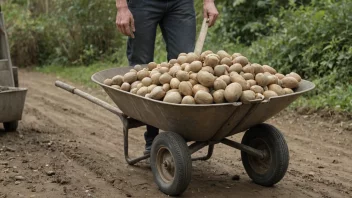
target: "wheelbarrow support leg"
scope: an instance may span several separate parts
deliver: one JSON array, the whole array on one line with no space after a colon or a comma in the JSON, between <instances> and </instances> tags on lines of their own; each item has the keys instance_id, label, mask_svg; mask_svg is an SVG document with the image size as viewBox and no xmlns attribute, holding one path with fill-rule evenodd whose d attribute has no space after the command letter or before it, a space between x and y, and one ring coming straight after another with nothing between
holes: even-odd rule
<instances>
[{"instance_id":1,"label":"wheelbarrow support leg","mask_svg":"<svg viewBox=\"0 0 352 198\"><path fill-rule=\"evenodd\" d=\"M133 165L142 160L146 159L150 157L150 154L143 155L143 156L131 159L129 156L128 151L128 137L129 129L134 128L141 126L145 125L144 124L140 122L130 118L123 117L121 120L123 123L124 142L124 153L126 162L130 165Z\"/></svg>"},{"instance_id":2,"label":"wheelbarrow support leg","mask_svg":"<svg viewBox=\"0 0 352 198\"><path fill-rule=\"evenodd\" d=\"M192 161L199 161L197 160L205 161L211 158L211 157L213 153L214 148L214 144L208 146L208 150L207 155L202 157L192 158Z\"/></svg>"},{"instance_id":3,"label":"wheelbarrow support leg","mask_svg":"<svg viewBox=\"0 0 352 198\"><path fill-rule=\"evenodd\" d=\"M207 146L208 146L208 151L207 155L202 157L192 158L192 161L202 160L204 161L210 159L213 153L214 148L214 144L209 144L209 142L196 142L192 144L189 147L190 153L192 154L198 151Z\"/></svg>"}]
</instances>

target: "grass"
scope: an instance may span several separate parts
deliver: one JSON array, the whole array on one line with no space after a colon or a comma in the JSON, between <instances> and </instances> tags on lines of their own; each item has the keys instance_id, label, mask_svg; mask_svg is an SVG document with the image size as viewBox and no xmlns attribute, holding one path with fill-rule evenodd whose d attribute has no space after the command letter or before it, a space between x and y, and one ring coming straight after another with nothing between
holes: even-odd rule
<instances>
[{"instance_id":1,"label":"grass","mask_svg":"<svg viewBox=\"0 0 352 198\"><path fill-rule=\"evenodd\" d=\"M89 66L70 66L50 65L36 68L37 71L45 73L55 74L57 77L70 80L84 85L90 87L98 87L95 83L91 81L91 76L95 73L99 71L115 67L118 67L118 65L110 63L104 63L100 62L102 63L96 63Z\"/></svg>"}]
</instances>

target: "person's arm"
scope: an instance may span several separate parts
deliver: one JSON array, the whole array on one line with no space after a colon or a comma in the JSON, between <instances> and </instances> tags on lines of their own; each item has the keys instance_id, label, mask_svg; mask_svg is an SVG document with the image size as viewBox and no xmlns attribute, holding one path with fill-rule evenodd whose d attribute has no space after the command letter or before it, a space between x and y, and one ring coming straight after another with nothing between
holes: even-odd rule
<instances>
[{"instance_id":1,"label":"person's arm","mask_svg":"<svg viewBox=\"0 0 352 198\"><path fill-rule=\"evenodd\" d=\"M116 20L116 25L119 31L125 35L134 38L134 34L133 33L135 30L134 21L133 16L128 7L127 2L126 0L116 0L117 13Z\"/></svg>"},{"instance_id":2,"label":"person's arm","mask_svg":"<svg viewBox=\"0 0 352 198\"><path fill-rule=\"evenodd\" d=\"M203 11L204 18L208 18L209 20L209 27L213 26L217 18L218 14L219 14L214 2L214 0L204 0Z\"/></svg>"}]
</instances>

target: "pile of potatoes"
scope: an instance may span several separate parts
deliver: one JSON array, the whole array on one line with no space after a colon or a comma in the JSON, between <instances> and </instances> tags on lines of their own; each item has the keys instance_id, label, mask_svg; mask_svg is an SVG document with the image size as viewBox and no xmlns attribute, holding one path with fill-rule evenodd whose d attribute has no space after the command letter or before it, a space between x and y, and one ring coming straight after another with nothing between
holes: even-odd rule
<instances>
[{"instance_id":1,"label":"pile of potatoes","mask_svg":"<svg viewBox=\"0 0 352 198\"><path fill-rule=\"evenodd\" d=\"M298 86L302 78L296 73L292 72L286 75L280 74L273 68L267 65L262 65L255 63L250 63L248 59L239 53L229 54L222 49L216 53L208 50L203 52L200 56L194 53L183 53L179 54L178 58L158 64L154 62L150 62L146 68L137 65L124 75L117 75L110 79L106 79L103 83L113 88L118 89L149 98L170 103L183 104L207 104L233 102L240 102L247 103L252 100L259 99L264 100L273 97L293 93Z\"/></svg>"}]
</instances>

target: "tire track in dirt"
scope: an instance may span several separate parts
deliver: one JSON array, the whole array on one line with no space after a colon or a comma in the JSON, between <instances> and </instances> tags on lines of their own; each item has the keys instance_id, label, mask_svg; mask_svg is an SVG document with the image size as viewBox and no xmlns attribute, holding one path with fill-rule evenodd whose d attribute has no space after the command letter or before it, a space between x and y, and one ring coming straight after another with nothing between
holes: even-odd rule
<instances>
[{"instance_id":1,"label":"tire track in dirt","mask_svg":"<svg viewBox=\"0 0 352 198\"><path fill-rule=\"evenodd\" d=\"M52 163L58 163L58 169L73 182L63 185L58 183L56 187L62 191L65 186L67 195L88 195L85 191L81 192L81 189L87 189L87 181L93 189L88 189L89 193L103 197L123 197L127 196L140 197L150 196L155 197L167 197L159 191L153 181L153 177L149 167L143 161L135 166L130 166L125 162L123 154L123 136L121 123L118 117L99 107L54 86L55 77L34 72L20 71L21 86L29 88L23 119L19 131L28 141L41 142L53 141L51 148L60 155ZM183 197L231 197L235 195L241 197L349 197L352 193L352 168L347 164L351 164L351 145L352 135L331 122L321 124L322 120L317 118L307 117L285 112L273 117L269 122L283 131L290 149L290 163L288 171L283 180L272 188L261 187L253 183L246 174L240 160L240 152L224 145L216 145L213 157L207 162L193 162L192 182ZM144 143L143 136L144 128L133 129L130 135L130 153L135 156L142 154ZM91 89L78 86L76 87L111 103L110 99L99 89ZM48 153L41 145L32 145L38 156ZM238 134L230 138L239 142L242 136ZM231 180L232 175L240 175L240 181ZM56 193L48 194L37 192L39 195L55 197ZM206 154L206 149L202 149L200 154ZM67 166L67 160L73 165ZM10 187L16 190L16 184ZM45 179L39 179L43 184Z\"/></svg>"}]
</instances>

